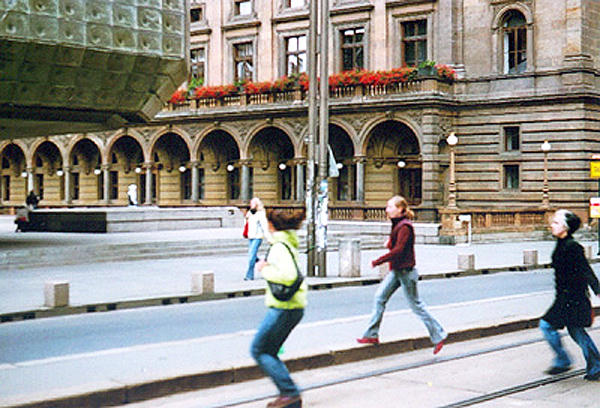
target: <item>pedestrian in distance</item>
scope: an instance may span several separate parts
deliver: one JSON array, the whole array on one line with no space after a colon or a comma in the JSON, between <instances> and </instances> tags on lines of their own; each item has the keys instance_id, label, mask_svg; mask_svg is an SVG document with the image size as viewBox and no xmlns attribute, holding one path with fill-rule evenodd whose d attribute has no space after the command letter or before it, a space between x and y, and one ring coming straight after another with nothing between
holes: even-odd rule
<instances>
[{"instance_id":1,"label":"pedestrian in distance","mask_svg":"<svg viewBox=\"0 0 600 408\"><path fill-rule=\"evenodd\" d=\"M26 204L28 208L32 210L36 209L39 202L39 200L37 196L33 190L31 190L26 198Z\"/></svg>"},{"instance_id":2,"label":"pedestrian in distance","mask_svg":"<svg viewBox=\"0 0 600 408\"><path fill-rule=\"evenodd\" d=\"M278 353L290 333L303 317L307 295L307 285L305 280L300 279L301 275L298 269L298 251L299 241L296 231L300 226L305 217L305 210L298 210L290 213L280 210L270 209L267 213L268 223L272 233L271 247L265 260L259 261L257 266L265 280L269 282L266 289L265 303L268 308L266 315L259 327L251 346L251 354L261 368L272 380L278 389L280 394L278 398L268 404L269 408L287 407L298 408L302 406L302 402L299 389L291 378L290 374L284 363L278 358ZM271 282L295 288L295 292L291 290L289 300L278 300L271 287ZM293 285L298 279L301 285Z\"/></svg>"},{"instance_id":3,"label":"pedestrian in distance","mask_svg":"<svg viewBox=\"0 0 600 408\"><path fill-rule=\"evenodd\" d=\"M415 235L412 221L414 214L410 209L405 198L397 195L388 200L385 211L392 223L390 236L385 245L389 251L371 263L373 267L389 262L390 270L381 283L375 295L373 309L368 327L362 338L356 340L362 344L379 344L379 331L386 305L390 298L398 288L403 287L407 299L411 309L425 324L434 347L433 353L437 354L443 347L447 334L439 322L432 317L419 297L417 285L418 281L418 273L415 267Z\"/></svg>"},{"instance_id":4,"label":"pedestrian in distance","mask_svg":"<svg viewBox=\"0 0 600 408\"><path fill-rule=\"evenodd\" d=\"M245 275L244 280L253 280L255 268L258 258L258 251L263 239L269 239L270 234L268 228L268 224L265 209L263 203L258 197L253 197L250 202L250 208L246 214L247 230L247 238L249 239L248 250L248 267Z\"/></svg>"},{"instance_id":5,"label":"pedestrian in distance","mask_svg":"<svg viewBox=\"0 0 600 408\"><path fill-rule=\"evenodd\" d=\"M545 338L555 354L552 366L545 373L555 375L568 371L571 367L571 360L563 347L558 330L566 327L569 334L581 349L587 363L585 379L592 381L600 379L600 355L593 341L584 328L589 327L593 324L593 314L588 289L588 285L596 295L600 295L600 285L584 254L583 248L573 237L573 233L579 228L581 221L578 216L570 211L562 209L555 212L550 226L552 234L556 239L556 245L552 254L552 266L554 270L556 296L553 304L540 320L539 326Z\"/></svg>"}]
</instances>

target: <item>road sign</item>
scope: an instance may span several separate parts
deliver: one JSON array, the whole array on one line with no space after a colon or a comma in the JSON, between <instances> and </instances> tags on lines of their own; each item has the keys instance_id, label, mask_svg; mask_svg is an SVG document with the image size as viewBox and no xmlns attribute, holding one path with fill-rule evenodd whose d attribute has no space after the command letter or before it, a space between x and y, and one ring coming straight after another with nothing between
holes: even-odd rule
<instances>
[{"instance_id":1,"label":"road sign","mask_svg":"<svg viewBox=\"0 0 600 408\"><path fill-rule=\"evenodd\" d=\"M594 197L590 198L590 217L593 218L600 218L600 197Z\"/></svg>"},{"instance_id":2,"label":"road sign","mask_svg":"<svg viewBox=\"0 0 600 408\"><path fill-rule=\"evenodd\" d=\"M594 179L600 179L600 161L594 161L590 162L590 177Z\"/></svg>"}]
</instances>

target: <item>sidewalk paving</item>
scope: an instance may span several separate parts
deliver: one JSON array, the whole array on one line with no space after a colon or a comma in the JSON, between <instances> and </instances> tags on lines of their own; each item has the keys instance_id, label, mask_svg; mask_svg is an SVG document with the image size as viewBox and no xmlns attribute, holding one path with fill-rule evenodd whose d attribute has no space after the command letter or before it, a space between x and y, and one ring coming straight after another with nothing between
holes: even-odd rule
<instances>
[{"instance_id":1,"label":"sidewalk paving","mask_svg":"<svg viewBox=\"0 0 600 408\"><path fill-rule=\"evenodd\" d=\"M51 406L51 400L58 406L96 406L99 402L116 404L145 399L169 393L255 378L261 375L247 353L253 331L183 341L134 347L13 364L0 364L0 407L23 406L34 407ZM189 294L192 272L211 270L215 273L216 291L224 292L257 290L265 285L263 281L246 282L242 281L247 257L233 255L59 266L0 272L0 313L43 308L43 287L46 280L68 280L71 285L71 304L87 305L99 302L123 302L134 299ZM430 346L421 322L407 310L386 315L386 333L381 346L368 348L356 344L354 340L361 332L369 316L362 316L300 325L286 344L286 358L295 369L345 362ZM430 308L451 334L451 341L531 327L553 298L552 291ZM479 273L492 269L517 270L523 266L523 249L539 250L539 264L549 263L554 241L532 241L456 246L418 245L416 249L418 269L423 278L457 274L457 253L474 253ZM72 245L76 257L78 246L94 241L126 242L153 241L158 245L166 240L205 239L209 241L217 237L238 236L238 229L219 229L146 233L102 234L56 234L38 233L14 234L6 217L0 217L0 249L16 245L10 241L18 235L18 245ZM338 253L328 253L328 270L332 276L327 278L307 278L311 285L361 284L361 279L337 277ZM370 268L370 261L383 253L383 249L361 252L361 272L368 279L378 279L379 270ZM319 345L315 346L314 331L319 331ZM596 243L585 242L592 247L595 256L597 248ZM306 263L302 254L302 266Z\"/></svg>"}]
</instances>

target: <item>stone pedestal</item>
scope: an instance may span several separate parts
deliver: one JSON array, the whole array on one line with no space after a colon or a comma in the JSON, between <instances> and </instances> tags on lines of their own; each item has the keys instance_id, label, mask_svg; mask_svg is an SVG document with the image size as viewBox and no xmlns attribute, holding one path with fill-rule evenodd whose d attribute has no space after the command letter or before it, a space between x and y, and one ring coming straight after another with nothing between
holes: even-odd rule
<instances>
[{"instance_id":1,"label":"stone pedestal","mask_svg":"<svg viewBox=\"0 0 600 408\"><path fill-rule=\"evenodd\" d=\"M523 261L524 265L538 265L538 250L527 249L523 251Z\"/></svg>"},{"instance_id":2,"label":"stone pedestal","mask_svg":"<svg viewBox=\"0 0 600 408\"><path fill-rule=\"evenodd\" d=\"M52 308L61 307L65 307L69 305L69 282L65 281L49 281L45 283L45 306Z\"/></svg>"},{"instance_id":3,"label":"stone pedestal","mask_svg":"<svg viewBox=\"0 0 600 408\"><path fill-rule=\"evenodd\" d=\"M458 269L463 270L471 270L475 269L475 255L471 253L467 253L469 254L458 254Z\"/></svg>"},{"instance_id":4,"label":"stone pedestal","mask_svg":"<svg viewBox=\"0 0 600 408\"><path fill-rule=\"evenodd\" d=\"M210 271L205 272L196 272L192 274L192 293L197 294L209 294L214 293L214 272Z\"/></svg>"},{"instance_id":5,"label":"stone pedestal","mask_svg":"<svg viewBox=\"0 0 600 408\"><path fill-rule=\"evenodd\" d=\"M339 277L360 277L360 264L361 260L360 251L360 238L341 238L339 241L338 255L339 253Z\"/></svg>"}]
</instances>

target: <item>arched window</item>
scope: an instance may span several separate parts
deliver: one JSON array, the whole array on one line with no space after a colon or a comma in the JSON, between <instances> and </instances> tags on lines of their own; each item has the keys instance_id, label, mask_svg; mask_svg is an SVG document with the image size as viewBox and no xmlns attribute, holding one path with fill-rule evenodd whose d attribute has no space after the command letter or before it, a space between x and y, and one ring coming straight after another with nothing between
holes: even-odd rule
<instances>
[{"instance_id":1,"label":"arched window","mask_svg":"<svg viewBox=\"0 0 600 408\"><path fill-rule=\"evenodd\" d=\"M502 27L503 35L503 47L504 57L503 68L504 74L516 74L525 72L527 65L527 25L525 17L518 11L512 10L506 13Z\"/></svg>"}]
</instances>

